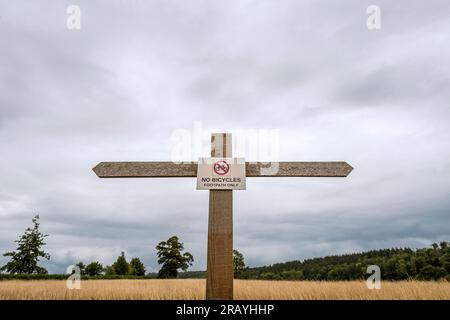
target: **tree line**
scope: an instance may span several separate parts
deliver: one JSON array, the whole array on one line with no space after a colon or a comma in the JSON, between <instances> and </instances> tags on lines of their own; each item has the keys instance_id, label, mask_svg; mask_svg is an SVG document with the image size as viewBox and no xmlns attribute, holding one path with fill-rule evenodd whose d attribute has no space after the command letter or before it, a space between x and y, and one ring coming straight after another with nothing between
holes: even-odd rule
<instances>
[{"instance_id":1,"label":"tree line","mask_svg":"<svg viewBox=\"0 0 450 320\"><path fill-rule=\"evenodd\" d=\"M245 269L239 277L245 279L282 280L356 280L365 279L369 276L366 272L369 265L376 265L380 267L382 280L432 280L445 279L450 280L450 244L446 241L435 243L429 248L416 249L404 248L398 248L375 250L359 253L329 256L298 261L292 261L268 266Z\"/></svg>"},{"instance_id":2,"label":"tree line","mask_svg":"<svg viewBox=\"0 0 450 320\"><path fill-rule=\"evenodd\" d=\"M108 265L104 266L100 263L98 261L92 262L86 265L82 262L78 262L76 265L79 269L81 275L97 276L104 275L119 275L144 276L146 271L144 265L139 258L133 258L128 262L127 262L124 251L121 254L113 264L109 266Z\"/></svg>"},{"instance_id":3,"label":"tree line","mask_svg":"<svg viewBox=\"0 0 450 320\"><path fill-rule=\"evenodd\" d=\"M11 257L8 263L0 268L0 272L5 272L11 275L45 275L49 272L43 267L38 265L41 258L50 260L50 255L41 248L45 245L45 238L49 236L40 232L39 214L32 219L33 227L28 227L16 242L17 246L16 250L4 253L4 257ZM184 252L184 244L180 242L177 236L172 236L168 240L160 242L156 247L158 258L158 263L162 266L158 273L158 278L177 278L179 268L185 272L192 264L194 260L192 254L188 252ZM139 258L135 257L128 262L125 256L125 252L122 253L113 264L104 266L97 260L86 265L81 261L74 265L78 268L81 275L96 276L132 276L141 277L145 275L146 271L145 267Z\"/></svg>"},{"instance_id":4,"label":"tree line","mask_svg":"<svg viewBox=\"0 0 450 320\"><path fill-rule=\"evenodd\" d=\"M307 280L315 281L364 280L370 275L366 273L368 265L376 265L380 267L382 280L434 280L445 279L450 281L450 242L444 241L439 243L433 243L430 248L415 249L405 248L398 248L375 250L365 252L331 256L278 263L267 266L249 268L244 265L237 271L235 266L235 278L242 279L269 280ZM180 278L206 278L206 271L189 271L178 274Z\"/></svg>"},{"instance_id":5,"label":"tree line","mask_svg":"<svg viewBox=\"0 0 450 320\"><path fill-rule=\"evenodd\" d=\"M450 279L450 242L443 241L438 244L434 243L428 248L419 249L401 248L374 250L365 252L330 256L279 263L268 266L248 268L245 264L244 257L238 250L233 250L233 262L235 278L244 279L279 280L358 280L367 278L366 270L369 265L376 265L380 267L382 279L387 280L406 280L410 279L427 280ZM50 260L50 255L41 248L45 245L45 239L48 235L41 233L39 229L39 215L32 218L33 226L26 229L16 242L18 248L14 251L6 252L4 256L10 257L10 261L0 269L12 275L46 275L48 270L38 265L40 258ZM175 236L171 236L168 240L160 242L156 247L158 262L161 267L155 278L205 278L205 271L186 272L194 260L192 254L184 251L184 244ZM146 274L145 266L138 257L134 257L128 262L123 251L113 264L104 266L97 260L86 265L82 262L76 263L82 275L93 276L119 276L142 277Z\"/></svg>"}]
</instances>

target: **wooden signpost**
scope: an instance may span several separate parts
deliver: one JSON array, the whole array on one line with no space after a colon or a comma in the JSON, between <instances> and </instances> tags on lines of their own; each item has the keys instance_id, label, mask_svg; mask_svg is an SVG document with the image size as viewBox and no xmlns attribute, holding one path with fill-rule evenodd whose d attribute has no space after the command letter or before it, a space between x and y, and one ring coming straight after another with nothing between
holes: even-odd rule
<instances>
[{"instance_id":1,"label":"wooden signpost","mask_svg":"<svg viewBox=\"0 0 450 320\"><path fill-rule=\"evenodd\" d=\"M209 190L208 244L206 298L228 300L233 299L233 224L232 220L233 190ZM99 178L147 178L170 177L197 177L197 163L151 162L101 162L93 169ZM245 177L346 177L354 169L345 162L301 162L253 163L245 162ZM232 158L232 141L231 134L225 133L213 133L211 139L211 158ZM218 174L225 174L228 168L219 163Z\"/></svg>"}]
</instances>

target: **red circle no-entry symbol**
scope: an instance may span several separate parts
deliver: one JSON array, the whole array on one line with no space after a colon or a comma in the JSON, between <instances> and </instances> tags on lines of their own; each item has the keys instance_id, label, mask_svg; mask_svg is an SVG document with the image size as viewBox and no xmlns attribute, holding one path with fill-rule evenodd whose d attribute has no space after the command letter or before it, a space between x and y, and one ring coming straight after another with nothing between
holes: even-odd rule
<instances>
[{"instance_id":1,"label":"red circle no-entry symbol","mask_svg":"<svg viewBox=\"0 0 450 320\"><path fill-rule=\"evenodd\" d=\"M230 169L230 167L228 163L224 160L221 160L214 163L213 168L214 172L219 175L224 175L228 173Z\"/></svg>"}]
</instances>

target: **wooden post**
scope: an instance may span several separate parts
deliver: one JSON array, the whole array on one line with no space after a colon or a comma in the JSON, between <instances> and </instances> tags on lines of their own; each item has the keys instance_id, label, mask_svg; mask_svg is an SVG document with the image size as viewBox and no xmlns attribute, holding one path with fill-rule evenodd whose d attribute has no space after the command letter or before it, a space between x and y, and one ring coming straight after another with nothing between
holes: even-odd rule
<instances>
[{"instance_id":1,"label":"wooden post","mask_svg":"<svg viewBox=\"0 0 450 320\"><path fill-rule=\"evenodd\" d=\"M232 190L209 190L209 209L208 232L207 267L206 299L210 299L232 300L233 296L233 226L232 215L233 195ZM218 134L214 133L211 138L211 157L232 157L232 147L231 134L222 133Z\"/></svg>"}]
</instances>

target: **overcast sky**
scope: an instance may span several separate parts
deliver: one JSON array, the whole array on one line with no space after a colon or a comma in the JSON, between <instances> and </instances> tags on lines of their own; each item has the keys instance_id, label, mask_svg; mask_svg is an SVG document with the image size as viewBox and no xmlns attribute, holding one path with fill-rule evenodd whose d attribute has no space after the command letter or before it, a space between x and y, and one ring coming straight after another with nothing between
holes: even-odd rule
<instances>
[{"instance_id":1,"label":"overcast sky","mask_svg":"<svg viewBox=\"0 0 450 320\"><path fill-rule=\"evenodd\" d=\"M425 247L436 241L450 240L450 6L449 0L407 1L316 1L212 0L18 1L0 0L0 253L16 248L14 242L37 213L41 216L41 229L49 235L46 248L52 259L42 264L51 272L60 273L76 261L111 263L124 250L128 258L139 256L150 271L158 270L154 246L160 241L177 234L196 260L191 270L206 269L208 191L197 191L195 178L99 180L91 169L100 161L127 160L172 160L177 137L191 137L189 161L208 154L210 132L234 132L235 147L242 141L250 141L247 147L234 150L234 155L263 161L264 152L252 152L268 146L273 152L267 156L286 161L345 160L355 168L348 178L248 178L246 191L234 192L234 244L251 266L387 247ZM73 3L81 8L81 30L68 30L66 8ZM368 30L366 7L374 4L381 8L381 30ZM248 133L259 132L259 139L246 139ZM200 150L195 131L202 131ZM8 260L0 256L0 266Z\"/></svg>"}]
</instances>

